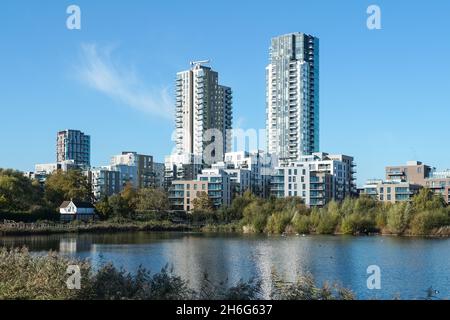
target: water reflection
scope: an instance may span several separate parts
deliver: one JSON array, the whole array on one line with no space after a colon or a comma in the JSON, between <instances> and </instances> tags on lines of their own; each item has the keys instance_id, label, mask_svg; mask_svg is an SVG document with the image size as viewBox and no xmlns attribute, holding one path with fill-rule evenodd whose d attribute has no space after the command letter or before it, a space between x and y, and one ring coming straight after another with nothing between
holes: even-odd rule
<instances>
[{"instance_id":1,"label":"water reflection","mask_svg":"<svg viewBox=\"0 0 450 320\"><path fill-rule=\"evenodd\" d=\"M152 271L158 271L166 265L173 266L175 273L190 281L190 285L197 289L203 284L205 272L211 281L233 284L240 280L255 277L263 280L263 291L268 298L272 285L271 280L273 271L287 281L295 281L298 276L312 273L320 284L325 281L338 282L354 290L359 298L392 298L398 293L403 298L419 298L425 295L425 290L431 286L441 292L444 298L450 296L450 262L449 239L410 239L391 237L361 237L301 236L283 237L191 234L173 233L124 233L105 235L61 235L0 238L0 245L10 247L28 246L32 252L41 253L53 250L72 257L89 259L96 268L109 261L134 273L140 265ZM367 277L366 270L369 265L379 265L382 271L382 291L368 291L366 284Z\"/></svg>"}]
</instances>

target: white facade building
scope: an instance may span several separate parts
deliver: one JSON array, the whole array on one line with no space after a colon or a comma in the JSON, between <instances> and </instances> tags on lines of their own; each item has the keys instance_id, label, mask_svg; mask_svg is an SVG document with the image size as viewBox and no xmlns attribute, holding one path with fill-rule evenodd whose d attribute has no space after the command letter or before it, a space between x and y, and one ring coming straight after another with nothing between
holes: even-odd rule
<instances>
[{"instance_id":1,"label":"white facade building","mask_svg":"<svg viewBox=\"0 0 450 320\"><path fill-rule=\"evenodd\" d=\"M277 159L262 151L255 151L251 152L241 151L236 152L225 153L225 163L227 168L231 168L243 170L248 170L250 173L250 186L249 190L256 195L265 198L269 197L270 191L270 181L273 169L278 164ZM246 191L244 186L240 188L242 192Z\"/></svg>"},{"instance_id":2,"label":"white facade building","mask_svg":"<svg viewBox=\"0 0 450 320\"><path fill-rule=\"evenodd\" d=\"M353 158L345 155L330 155L326 153L313 153L312 155L300 157L299 161L294 161L275 168L271 183L271 194L276 197L301 197L308 206L323 206L332 200L342 201L347 197L356 196L355 174Z\"/></svg>"},{"instance_id":3,"label":"white facade building","mask_svg":"<svg viewBox=\"0 0 450 320\"><path fill-rule=\"evenodd\" d=\"M230 206L232 198L231 189L231 181L229 175L222 169L213 168L211 169L204 169L197 179L199 181L208 182L208 195L211 199L215 207L218 208L222 206Z\"/></svg>"},{"instance_id":4,"label":"white facade building","mask_svg":"<svg viewBox=\"0 0 450 320\"><path fill-rule=\"evenodd\" d=\"M186 160L189 160L191 155L203 158L205 156L206 148L211 142L213 136L216 142L223 141L221 150L211 150L209 156L218 158L231 148L232 108L232 93L231 88L220 85L218 73L200 63L192 63L192 69L178 73L176 83L176 155L188 155ZM209 129L216 129L210 137L204 136Z\"/></svg>"}]
</instances>

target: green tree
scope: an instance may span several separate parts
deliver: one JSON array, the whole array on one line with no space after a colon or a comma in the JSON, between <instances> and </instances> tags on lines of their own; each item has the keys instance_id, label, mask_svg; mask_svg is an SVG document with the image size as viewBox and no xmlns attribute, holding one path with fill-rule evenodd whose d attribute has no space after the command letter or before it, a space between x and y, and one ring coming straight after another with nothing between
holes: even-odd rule
<instances>
[{"instance_id":1,"label":"green tree","mask_svg":"<svg viewBox=\"0 0 450 320\"><path fill-rule=\"evenodd\" d=\"M444 208L446 205L444 200L441 196L436 194L428 188L422 188L418 194L414 196L412 201L413 207L415 212L420 212L430 210L436 210Z\"/></svg>"},{"instance_id":2,"label":"green tree","mask_svg":"<svg viewBox=\"0 0 450 320\"><path fill-rule=\"evenodd\" d=\"M169 201L167 193L162 190L150 188L146 188L138 191L137 196L136 209L139 211L164 211L170 209Z\"/></svg>"},{"instance_id":3,"label":"green tree","mask_svg":"<svg viewBox=\"0 0 450 320\"><path fill-rule=\"evenodd\" d=\"M113 210L109 203L109 201L108 197L105 197L103 198L95 204L95 208L100 217L104 220L108 219L113 213Z\"/></svg>"},{"instance_id":4,"label":"green tree","mask_svg":"<svg viewBox=\"0 0 450 320\"><path fill-rule=\"evenodd\" d=\"M412 206L408 203L404 202L402 203L398 203L390 207L387 213L387 226L390 232L397 234L403 234L407 229L409 225L410 221L412 217Z\"/></svg>"},{"instance_id":5,"label":"green tree","mask_svg":"<svg viewBox=\"0 0 450 320\"><path fill-rule=\"evenodd\" d=\"M28 211L35 206L43 205L42 196L42 192L39 186L35 184L28 178L18 171L0 169L0 210L11 211L9 212L22 211Z\"/></svg>"},{"instance_id":6,"label":"green tree","mask_svg":"<svg viewBox=\"0 0 450 320\"><path fill-rule=\"evenodd\" d=\"M292 220L292 224L295 231L296 232L300 234L308 234L310 233L311 225L311 221L310 216L306 215L302 215L297 212L294 216Z\"/></svg>"},{"instance_id":7,"label":"green tree","mask_svg":"<svg viewBox=\"0 0 450 320\"><path fill-rule=\"evenodd\" d=\"M115 218L126 218L130 219L134 217L134 212L132 208L130 206L128 201L120 194L116 194L116 195L111 196L108 200L109 207L111 208L111 216Z\"/></svg>"},{"instance_id":8,"label":"green tree","mask_svg":"<svg viewBox=\"0 0 450 320\"><path fill-rule=\"evenodd\" d=\"M260 233L264 231L266 227L268 218L271 212L270 207L262 201L254 201L244 208L242 223L246 226L248 226L252 228L254 232Z\"/></svg>"},{"instance_id":9,"label":"green tree","mask_svg":"<svg viewBox=\"0 0 450 320\"><path fill-rule=\"evenodd\" d=\"M411 230L412 234L417 235L425 235L430 234L433 230L443 226L448 226L450 223L450 219L448 211L443 209L436 209L438 210L424 211L419 213L414 216L411 222Z\"/></svg>"}]
</instances>

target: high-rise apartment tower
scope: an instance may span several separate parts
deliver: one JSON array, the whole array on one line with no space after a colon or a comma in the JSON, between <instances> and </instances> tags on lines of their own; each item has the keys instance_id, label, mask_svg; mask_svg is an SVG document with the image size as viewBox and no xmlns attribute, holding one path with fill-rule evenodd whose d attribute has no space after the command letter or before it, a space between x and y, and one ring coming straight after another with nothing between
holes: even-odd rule
<instances>
[{"instance_id":1,"label":"high-rise apartment tower","mask_svg":"<svg viewBox=\"0 0 450 320\"><path fill-rule=\"evenodd\" d=\"M277 156L281 162L296 161L304 155L308 155L319 151L319 39L313 36L302 33L292 33L272 38L270 52L270 63L266 69L266 129L268 148L268 152Z\"/></svg>"}]
</instances>

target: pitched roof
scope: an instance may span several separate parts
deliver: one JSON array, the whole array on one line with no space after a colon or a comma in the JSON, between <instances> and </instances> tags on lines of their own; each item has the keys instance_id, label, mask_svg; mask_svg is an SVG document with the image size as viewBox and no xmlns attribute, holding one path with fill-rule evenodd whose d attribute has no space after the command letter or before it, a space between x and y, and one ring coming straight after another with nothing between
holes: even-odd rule
<instances>
[{"instance_id":1,"label":"pitched roof","mask_svg":"<svg viewBox=\"0 0 450 320\"><path fill-rule=\"evenodd\" d=\"M72 201L64 201L60 206L60 208L64 208L68 207L71 202Z\"/></svg>"},{"instance_id":2,"label":"pitched roof","mask_svg":"<svg viewBox=\"0 0 450 320\"><path fill-rule=\"evenodd\" d=\"M78 201L65 201L61 204L60 208L65 208L67 207L73 202L76 207L79 208L94 208L94 207L91 203L87 202Z\"/></svg>"}]
</instances>

